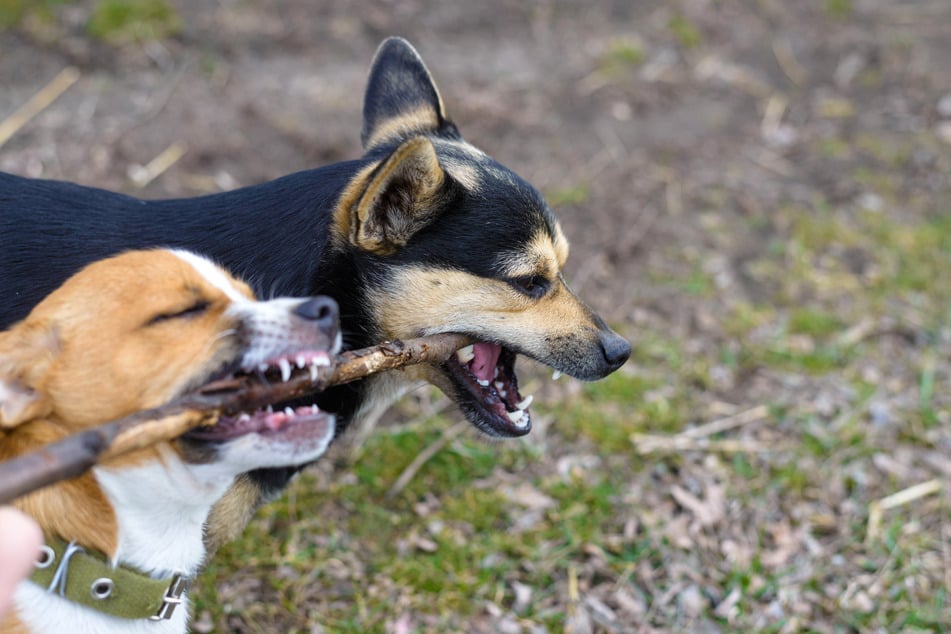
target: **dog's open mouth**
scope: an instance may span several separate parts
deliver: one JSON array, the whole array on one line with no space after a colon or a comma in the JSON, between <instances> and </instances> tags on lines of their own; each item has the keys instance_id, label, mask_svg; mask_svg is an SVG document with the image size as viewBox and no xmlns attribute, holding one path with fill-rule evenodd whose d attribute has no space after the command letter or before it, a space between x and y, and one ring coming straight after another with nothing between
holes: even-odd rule
<instances>
[{"instance_id":1,"label":"dog's open mouth","mask_svg":"<svg viewBox=\"0 0 951 634\"><path fill-rule=\"evenodd\" d=\"M516 353L495 343L478 342L459 350L444 366L456 388L457 401L471 422L489 435L504 437L523 436L531 431L531 418L528 408L532 400L531 396L523 398L519 393L516 375L514 369Z\"/></svg>"},{"instance_id":2,"label":"dog's open mouth","mask_svg":"<svg viewBox=\"0 0 951 634\"><path fill-rule=\"evenodd\" d=\"M326 434L327 426L333 424L335 417L314 404L297 407L270 406L232 416L221 416L214 425L196 428L184 435L191 440L210 442L225 442L254 432L265 438L279 436L285 440L305 439L312 436ZM269 381L287 381L295 368L308 370L313 381L324 368L332 367L331 356L325 351L302 351L296 353L275 357L252 368L242 368L230 376L253 374Z\"/></svg>"}]
</instances>

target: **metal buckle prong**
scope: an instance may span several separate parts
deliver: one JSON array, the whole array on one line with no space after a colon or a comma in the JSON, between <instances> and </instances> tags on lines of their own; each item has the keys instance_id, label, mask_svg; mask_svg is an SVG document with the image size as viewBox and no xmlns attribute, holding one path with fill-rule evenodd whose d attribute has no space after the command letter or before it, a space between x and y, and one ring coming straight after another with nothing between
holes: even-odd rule
<instances>
[{"instance_id":1,"label":"metal buckle prong","mask_svg":"<svg viewBox=\"0 0 951 634\"><path fill-rule=\"evenodd\" d=\"M153 621L167 620L171 618L177 606L183 603L182 595L187 587L189 579L185 576L180 574L175 574L167 591L160 607L157 613L149 618Z\"/></svg>"}]
</instances>

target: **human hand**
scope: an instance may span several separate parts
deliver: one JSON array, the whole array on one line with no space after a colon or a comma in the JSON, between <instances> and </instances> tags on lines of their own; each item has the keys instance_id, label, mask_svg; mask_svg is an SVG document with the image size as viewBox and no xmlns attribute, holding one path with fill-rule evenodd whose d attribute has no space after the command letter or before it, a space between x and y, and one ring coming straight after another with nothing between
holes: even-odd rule
<instances>
[{"instance_id":1,"label":"human hand","mask_svg":"<svg viewBox=\"0 0 951 634\"><path fill-rule=\"evenodd\" d=\"M30 518L14 508L8 507L0 507L0 618L5 614L10 605L14 591L20 582L28 575L37 559L43 538L39 526Z\"/></svg>"}]
</instances>

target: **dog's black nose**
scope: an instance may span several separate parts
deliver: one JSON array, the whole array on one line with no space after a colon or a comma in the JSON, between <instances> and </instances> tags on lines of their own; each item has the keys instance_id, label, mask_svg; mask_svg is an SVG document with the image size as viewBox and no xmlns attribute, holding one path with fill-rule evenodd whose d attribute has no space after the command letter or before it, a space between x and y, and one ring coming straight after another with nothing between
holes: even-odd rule
<instances>
[{"instance_id":1,"label":"dog's black nose","mask_svg":"<svg viewBox=\"0 0 951 634\"><path fill-rule=\"evenodd\" d=\"M631 351L631 345L627 340L612 331L603 332L600 340L602 353L606 363L610 368L609 372L612 372L620 367L629 359Z\"/></svg>"},{"instance_id":2,"label":"dog's black nose","mask_svg":"<svg viewBox=\"0 0 951 634\"><path fill-rule=\"evenodd\" d=\"M338 319L339 311L336 301L331 298L324 296L316 296L305 301L300 304L294 309L294 313L300 317L309 321L317 322L317 326L323 328L329 328L335 326Z\"/></svg>"}]
</instances>

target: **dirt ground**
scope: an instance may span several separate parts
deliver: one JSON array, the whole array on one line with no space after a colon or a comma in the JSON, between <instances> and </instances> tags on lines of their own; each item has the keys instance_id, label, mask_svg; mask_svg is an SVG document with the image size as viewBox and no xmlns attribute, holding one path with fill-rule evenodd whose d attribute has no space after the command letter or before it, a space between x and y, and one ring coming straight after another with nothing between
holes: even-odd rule
<instances>
[{"instance_id":1,"label":"dirt ground","mask_svg":"<svg viewBox=\"0 0 951 634\"><path fill-rule=\"evenodd\" d=\"M948 388L951 344L948 214L951 182L951 4L942 0L673 0L588 0L433 2L183 0L175 3L181 31L158 42L109 45L85 34L90 2L57 7L53 20L33 18L0 33L0 119L10 114L66 66L79 68L80 80L0 148L0 169L30 176L71 180L148 197L194 195L240 186L359 155L360 110L366 71L377 44L387 35L402 35L415 44L436 78L449 111L465 137L532 182L548 196L573 247L566 275L577 293L635 343L629 375L664 371L665 355L652 353L659 341L707 364L696 384L679 385L686 375L672 370L664 399L688 390L690 411L665 433L766 404L776 427L737 434L737 442L775 444L811 442L811 451L772 458L751 448L747 476L801 469L802 490L736 485L737 454L691 453L670 477L632 457L635 529L663 534L665 568L646 578L638 567L602 585L582 567L580 614L564 621L564 631L946 631L951 535ZM919 541L911 550L858 551L873 501L929 481L938 487L914 499L895 534ZM750 544L768 544L764 569L793 571L771 596L745 608L733 591L756 594L724 570L749 557ZM424 618L386 621L386 631L547 631L527 617L490 609L441 630ZM173 144L185 153L148 183L141 169ZM546 451L552 463L577 451L555 432ZM581 388L573 383L539 388L545 399L571 399ZM815 370L816 356L830 339L845 356ZM831 315L836 326L795 325L795 316ZM633 578L640 589L636 606L616 591ZM552 603L576 601L577 587L553 590ZM236 631L258 631L254 625L231 623Z\"/></svg>"}]
</instances>

